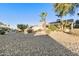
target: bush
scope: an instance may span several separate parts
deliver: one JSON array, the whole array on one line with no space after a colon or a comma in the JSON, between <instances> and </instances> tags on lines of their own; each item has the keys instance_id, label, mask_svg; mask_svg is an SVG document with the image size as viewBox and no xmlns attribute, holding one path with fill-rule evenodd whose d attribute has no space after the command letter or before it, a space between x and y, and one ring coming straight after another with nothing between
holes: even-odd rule
<instances>
[{"instance_id":1,"label":"bush","mask_svg":"<svg viewBox=\"0 0 79 59\"><path fill-rule=\"evenodd\" d=\"M2 30L1 28L0 33L2 35L6 34L5 33L5 30Z\"/></svg>"},{"instance_id":2,"label":"bush","mask_svg":"<svg viewBox=\"0 0 79 59\"><path fill-rule=\"evenodd\" d=\"M22 32L24 32L24 31L28 26L29 25L21 24L17 24L17 28L21 29Z\"/></svg>"},{"instance_id":3,"label":"bush","mask_svg":"<svg viewBox=\"0 0 79 59\"><path fill-rule=\"evenodd\" d=\"M28 33L32 33L33 31L30 27L27 31Z\"/></svg>"},{"instance_id":4,"label":"bush","mask_svg":"<svg viewBox=\"0 0 79 59\"><path fill-rule=\"evenodd\" d=\"M52 31L57 30L57 27L54 25L49 25L48 28L49 29Z\"/></svg>"},{"instance_id":5,"label":"bush","mask_svg":"<svg viewBox=\"0 0 79 59\"><path fill-rule=\"evenodd\" d=\"M8 28L0 28L0 34L3 35L11 30Z\"/></svg>"}]
</instances>

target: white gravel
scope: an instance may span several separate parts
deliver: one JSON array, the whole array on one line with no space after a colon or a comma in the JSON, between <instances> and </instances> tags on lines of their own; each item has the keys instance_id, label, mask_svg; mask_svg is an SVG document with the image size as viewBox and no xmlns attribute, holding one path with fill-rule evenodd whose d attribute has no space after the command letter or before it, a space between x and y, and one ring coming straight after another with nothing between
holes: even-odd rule
<instances>
[{"instance_id":1,"label":"white gravel","mask_svg":"<svg viewBox=\"0 0 79 59\"><path fill-rule=\"evenodd\" d=\"M63 39L60 40L62 41L59 41L59 38L57 42L56 39L54 39L47 35L41 35L33 36L36 34L34 33L25 34L21 33L9 33L6 35L0 35L0 55L3 56L65 56L78 55L76 53L72 52L71 53L71 48L69 51L69 49L65 47L65 44L63 46L63 42L62 44L63 40L64 42L65 43L68 43L66 42L65 41L67 41L67 39L64 41ZM62 37L61 38L63 38L61 35L57 34L54 35L58 35ZM68 47L69 42L67 45ZM69 46L72 47L72 46L73 45Z\"/></svg>"}]
</instances>

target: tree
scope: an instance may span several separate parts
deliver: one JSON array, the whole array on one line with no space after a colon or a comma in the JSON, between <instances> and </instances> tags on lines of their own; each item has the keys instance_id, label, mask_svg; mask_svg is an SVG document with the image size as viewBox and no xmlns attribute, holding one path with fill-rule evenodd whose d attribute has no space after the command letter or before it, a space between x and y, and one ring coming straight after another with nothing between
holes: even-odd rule
<instances>
[{"instance_id":1,"label":"tree","mask_svg":"<svg viewBox=\"0 0 79 59\"><path fill-rule=\"evenodd\" d=\"M46 19L47 13L46 12L42 12L40 15L41 19L40 22L43 22L42 26L45 30L46 26Z\"/></svg>"},{"instance_id":2,"label":"tree","mask_svg":"<svg viewBox=\"0 0 79 59\"><path fill-rule=\"evenodd\" d=\"M61 17L61 23L62 25L61 26L63 31L63 16L66 16L68 14L72 14L73 15L75 11L76 8L79 7L79 4L75 3L74 4L72 3L57 3L54 5L55 11L56 13L57 11L57 16L60 17ZM72 22L72 24L73 24L73 23Z\"/></svg>"},{"instance_id":3,"label":"tree","mask_svg":"<svg viewBox=\"0 0 79 59\"><path fill-rule=\"evenodd\" d=\"M17 28L22 29L20 30L24 32L24 28L25 29L29 26L27 25L21 24L17 24Z\"/></svg>"}]
</instances>

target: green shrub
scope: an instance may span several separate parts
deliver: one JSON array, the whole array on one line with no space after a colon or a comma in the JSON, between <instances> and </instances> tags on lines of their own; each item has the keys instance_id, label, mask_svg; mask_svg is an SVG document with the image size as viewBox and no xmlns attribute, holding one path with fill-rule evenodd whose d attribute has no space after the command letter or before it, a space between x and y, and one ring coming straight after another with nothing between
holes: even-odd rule
<instances>
[{"instance_id":1,"label":"green shrub","mask_svg":"<svg viewBox=\"0 0 79 59\"><path fill-rule=\"evenodd\" d=\"M28 26L29 25L21 24L17 24L17 28L21 29L22 32L24 32L24 31Z\"/></svg>"},{"instance_id":2,"label":"green shrub","mask_svg":"<svg viewBox=\"0 0 79 59\"><path fill-rule=\"evenodd\" d=\"M4 28L0 27L0 34L3 35L7 32L11 31L10 30L9 28Z\"/></svg>"},{"instance_id":3,"label":"green shrub","mask_svg":"<svg viewBox=\"0 0 79 59\"><path fill-rule=\"evenodd\" d=\"M1 28L0 33L2 35L6 34L5 33L5 30L2 30Z\"/></svg>"},{"instance_id":4,"label":"green shrub","mask_svg":"<svg viewBox=\"0 0 79 59\"><path fill-rule=\"evenodd\" d=\"M52 31L58 30L56 29L58 28L54 25L49 25L48 28L49 29Z\"/></svg>"}]
</instances>

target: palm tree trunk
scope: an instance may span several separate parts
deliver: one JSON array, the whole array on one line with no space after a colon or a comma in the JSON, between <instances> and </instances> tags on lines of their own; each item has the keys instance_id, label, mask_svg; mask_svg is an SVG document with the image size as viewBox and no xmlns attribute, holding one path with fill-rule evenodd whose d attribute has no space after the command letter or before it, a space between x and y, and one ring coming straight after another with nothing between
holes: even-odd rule
<instances>
[{"instance_id":1,"label":"palm tree trunk","mask_svg":"<svg viewBox=\"0 0 79 59\"><path fill-rule=\"evenodd\" d=\"M71 24L71 31L73 31L73 21Z\"/></svg>"},{"instance_id":2,"label":"palm tree trunk","mask_svg":"<svg viewBox=\"0 0 79 59\"><path fill-rule=\"evenodd\" d=\"M62 32L64 28L63 25L63 18L61 16L61 28Z\"/></svg>"},{"instance_id":3,"label":"palm tree trunk","mask_svg":"<svg viewBox=\"0 0 79 59\"><path fill-rule=\"evenodd\" d=\"M46 30L46 19L43 24L43 29Z\"/></svg>"}]
</instances>

